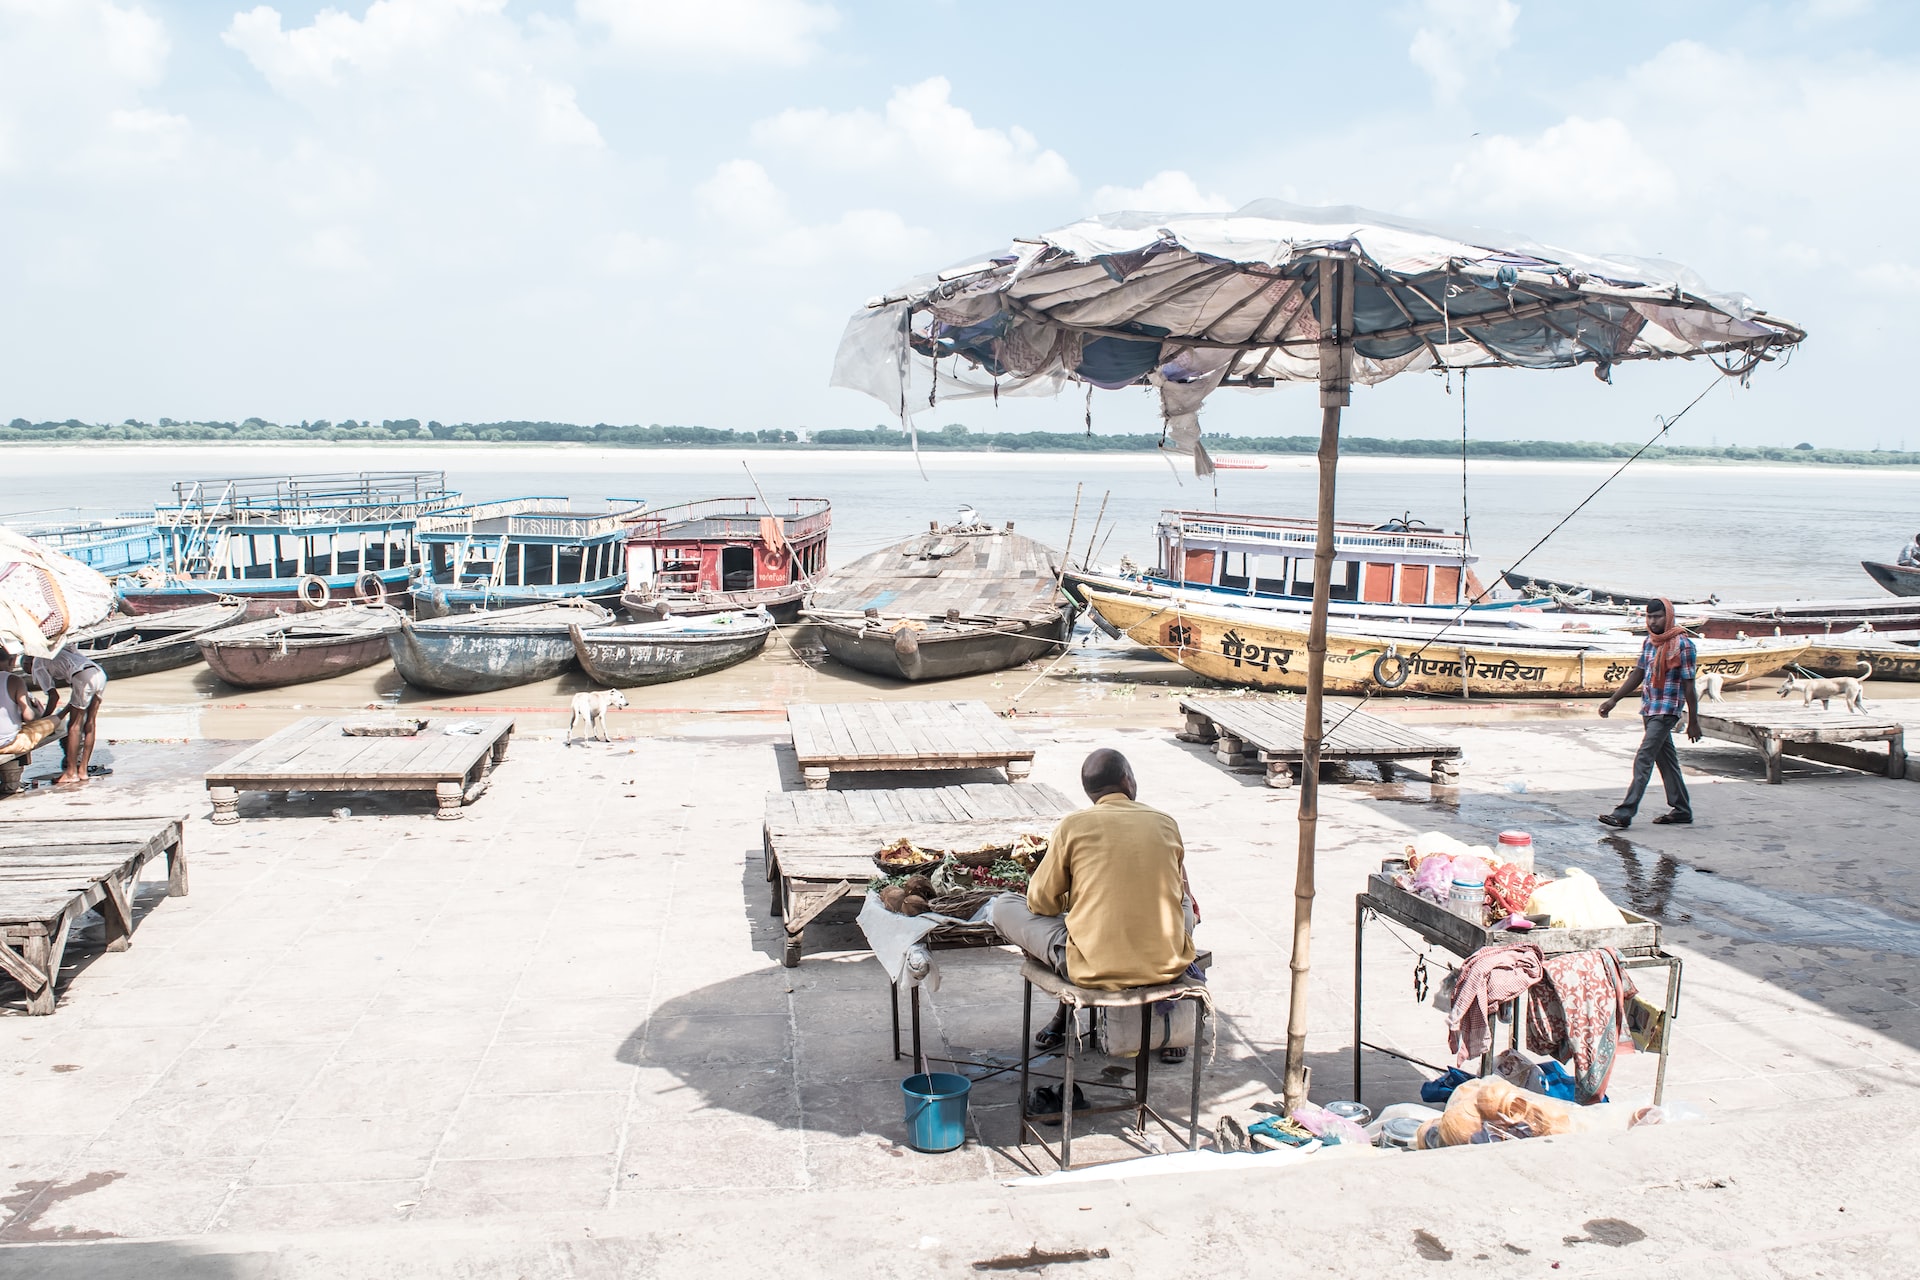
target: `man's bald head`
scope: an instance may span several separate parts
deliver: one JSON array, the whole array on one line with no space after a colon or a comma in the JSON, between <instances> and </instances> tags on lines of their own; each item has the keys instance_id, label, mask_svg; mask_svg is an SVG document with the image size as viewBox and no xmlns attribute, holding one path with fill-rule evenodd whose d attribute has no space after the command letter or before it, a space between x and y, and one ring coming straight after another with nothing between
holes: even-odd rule
<instances>
[{"instance_id":1,"label":"man's bald head","mask_svg":"<svg viewBox=\"0 0 1920 1280\"><path fill-rule=\"evenodd\" d=\"M1081 776L1083 789L1088 797L1095 800L1107 794L1121 794L1132 800L1137 794L1137 784L1129 762L1121 753L1113 749L1103 748L1090 753L1083 762Z\"/></svg>"}]
</instances>

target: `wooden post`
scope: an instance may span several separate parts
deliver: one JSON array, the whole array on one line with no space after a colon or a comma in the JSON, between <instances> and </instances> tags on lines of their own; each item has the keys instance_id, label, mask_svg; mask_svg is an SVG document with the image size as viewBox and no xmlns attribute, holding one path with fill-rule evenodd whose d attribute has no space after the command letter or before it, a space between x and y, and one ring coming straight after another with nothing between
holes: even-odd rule
<instances>
[{"instance_id":1,"label":"wooden post","mask_svg":"<svg viewBox=\"0 0 1920 1280\"><path fill-rule=\"evenodd\" d=\"M1076 483L1076 491L1066 548L1061 560L1056 578L1056 591L1059 590L1070 562L1071 550L1077 529L1077 519L1083 483Z\"/></svg>"},{"instance_id":2,"label":"wooden post","mask_svg":"<svg viewBox=\"0 0 1920 1280\"><path fill-rule=\"evenodd\" d=\"M1321 328L1320 371L1322 418L1313 600L1308 641L1308 672L1304 715L1290 993L1283 1097L1288 1110L1307 1101L1310 1084L1304 1052L1309 1018L1309 977L1312 905L1315 893L1318 775L1323 739L1323 694L1331 572L1334 555L1334 525L1338 439L1342 407L1350 402L1354 265L1350 257L1326 257L1319 262L1318 315Z\"/></svg>"}]
</instances>

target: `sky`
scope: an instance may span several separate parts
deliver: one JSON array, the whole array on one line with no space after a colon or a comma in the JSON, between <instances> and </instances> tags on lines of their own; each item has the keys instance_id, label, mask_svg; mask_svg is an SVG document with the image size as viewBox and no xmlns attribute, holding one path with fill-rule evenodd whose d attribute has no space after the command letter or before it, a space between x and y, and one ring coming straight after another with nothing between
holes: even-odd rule
<instances>
[{"instance_id":1,"label":"sky","mask_svg":"<svg viewBox=\"0 0 1920 1280\"><path fill-rule=\"evenodd\" d=\"M992 0L407 0L242 7L229 0L0 0L0 419L540 420L814 429L884 422L880 404L826 382L846 317L899 281L1099 211L1228 209L1264 196L1507 229L1568 249L1671 257L1810 332L1792 360L1714 389L1675 431L1674 442L1920 448L1894 309L1920 287L1912 211L1920 202L1920 18L1893 0L1572 5L1512 0L1407 0L1391 4L997 3ZM1466 428L1480 438L1642 440L1717 379L1703 363L1619 368L1610 387L1583 371L1473 374ZM1357 392L1345 429L1359 435L1457 436L1463 418L1458 380L1423 373ZM1212 432L1303 434L1318 429L1313 390L1216 394L1202 418ZM1030 402L943 402L921 426L959 421L979 430L1082 430L1086 403L1073 395ZM1095 393L1094 430L1157 430L1154 401L1138 392Z\"/></svg>"}]
</instances>

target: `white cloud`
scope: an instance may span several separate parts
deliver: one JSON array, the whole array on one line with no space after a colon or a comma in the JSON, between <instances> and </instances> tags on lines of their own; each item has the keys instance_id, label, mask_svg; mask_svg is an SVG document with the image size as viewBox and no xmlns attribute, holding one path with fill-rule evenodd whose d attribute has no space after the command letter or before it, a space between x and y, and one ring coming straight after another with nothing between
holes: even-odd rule
<instances>
[{"instance_id":1,"label":"white cloud","mask_svg":"<svg viewBox=\"0 0 1920 1280\"><path fill-rule=\"evenodd\" d=\"M1491 72L1500 53L1512 45L1519 10L1513 0L1423 0L1420 23L1408 51L1411 61L1430 77L1435 97L1444 103L1457 100L1470 82Z\"/></svg>"},{"instance_id":2,"label":"white cloud","mask_svg":"<svg viewBox=\"0 0 1920 1280\"><path fill-rule=\"evenodd\" d=\"M1202 193L1189 174L1179 170L1164 170L1154 175L1138 187L1102 186L1094 192L1090 207L1097 212L1109 212L1126 210L1173 213L1186 212L1228 211L1238 206L1216 193Z\"/></svg>"},{"instance_id":3,"label":"white cloud","mask_svg":"<svg viewBox=\"0 0 1920 1280\"><path fill-rule=\"evenodd\" d=\"M930 231L911 226L893 210L854 209L827 223L807 225L796 219L786 196L760 164L750 160L738 159L721 164L709 179L695 187L695 201L725 227L737 233L743 242L728 251L763 264L790 267L815 265L834 258L877 263L902 263L930 250L935 238Z\"/></svg>"},{"instance_id":4,"label":"white cloud","mask_svg":"<svg viewBox=\"0 0 1920 1280\"><path fill-rule=\"evenodd\" d=\"M762 166L751 160L737 159L720 164L711 178L696 187L694 193L699 203L729 227L743 231L770 231L786 225L791 218L786 198Z\"/></svg>"},{"instance_id":5,"label":"white cloud","mask_svg":"<svg viewBox=\"0 0 1920 1280\"><path fill-rule=\"evenodd\" d=\"M1673 173L1649 153L1618 118L1591 120L1573 116L1529 139L1497 135L1484 139L1453 169L1452 184L1456 203L1501 213L1547 209L1588 214L1616 214L1670 202L1677 192Z\"/></svg>"},{"instance_id":6,"label":"white cloud","mask_svg":"<svg viewBox=\"0 0 1920 1280\"><path fill-rule=\"evenodd\" d=\"M600 150L605 144L596 124L581 111L573 87L541 72L539 53L523 29L505 13L506 0L373 0L361 17L325 8L306 26L286 29L279 11L264 5L235 15L223 36L279 92L321 114L375 116L384 131L393 129L395 103L411 104L423 132L505 125L553 146ZM485 118L473 121L451 107L462 100L485 105Z\"/></svg>"},{"instance_id":7,"label":"white cloud","mask_svg":"<svg viewBox=\"0 0 1920 1280\"><path fill-rule=\"evenodd\" d=\"M576 13L583 23L606 28L615 47L662 58L689 58L706 63L793 66L804 64L819 52L818 37L838 25L839 15L832 7L797 0L612 0L577 0Z\"/></svg>"},{"instance_id":8,"label":"white cloud","mask_svg":"<svg viewBox=\"0 0 1920 1280\"><path fill-rule=\"evenodd\" d=\"M1071 192L1078 185L1065 159L1056 151L1042 148L1032 134L1017 125L1003 130L977 125L971 113L951 101L951 84L943 77L934 77L911 86L896 88L881 115L864 109L836 113L821 109L790 109L753 126L756 144L835 171L883 171L894 177L912 176L984 200L1007 200Z\"/></svg>"},{"instance_id":9,"label":"white cloud","mask_svg":"<svg viewBox=\"0 0 1920 1280\"><path fill-rule=\"evenodd\" d=\"M308 269L325 274L353 274L365 271L370 264L360 246L359 235L350 227L330 226L318 229L297 244L293 254L295 261Z\"/></svg>"},{"instance_id":10,"label":"white cloud","mask_svg":"<svg viewBox=\"0 0 1920 1280\"><path fill-rule=\"evenodd\" d=\"M154 109L143 99L163 81L171 45L164 23L135 4L122 5L103 0L0 0L0 171L39 168L96 178L111 177L179 158L191 133L185 117Z\"/></svg>"},{"instance_id":11,"label":"white cloud","mask_svg":"<svg viewBox=\"0 0 1920 1280\"><path fill-rule=\"evenodd\" d=\"M599 257L599 266L611 275L627 277L652 275L671 265L674 257L673 246L663 239L630 231L620 231L609 237Z\"/></svg>"}]
</instances>

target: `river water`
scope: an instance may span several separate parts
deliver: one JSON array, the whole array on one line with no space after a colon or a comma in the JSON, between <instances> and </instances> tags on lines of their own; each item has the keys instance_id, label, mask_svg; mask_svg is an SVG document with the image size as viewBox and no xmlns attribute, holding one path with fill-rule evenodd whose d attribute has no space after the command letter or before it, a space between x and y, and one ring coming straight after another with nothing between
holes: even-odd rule
<instances>
[{"instance_id":1,"label":"river water","mask_svg":"<svg viewBox=\"0 0 1920 1280\"><path fill-rule=\"evenodd\" d=\"M103 513L143 510L166 498L175 480L359 470L440 470L469 500L547 494L581 499L642 498L653 504L752 492L747 465L770 498L817 495L835 503L829 559L842 563L951 515L963 503L1057 547L1065 544L1081 487L1074 559L1084 556L1103 499L1099 560L1152 561L1154 516L1167 507L1312 516L1316 465L1309 457L1270 458L1264 470L1219 472L1217 489L1151 455L923 454L924 479L910 454L604 450L581 446L191 446L10 448L0 458L0 519L51 507ZM1881 594L1859 567L1861 559L1891 559L1920 526L1920 478L1909 471L1639 463L1614 480L1525 564L1529 572L1641 592L1751 600ZM1483 578L1510 564L1606 479L1618 463L1474 461L1467 477L1467 515ZM1352 458L1339 464L1339 516L1373 522L1408 513L1432 525L1458 529L1463 513L1459 464L1427 459Z\"/></svg>"}]
</instances>

